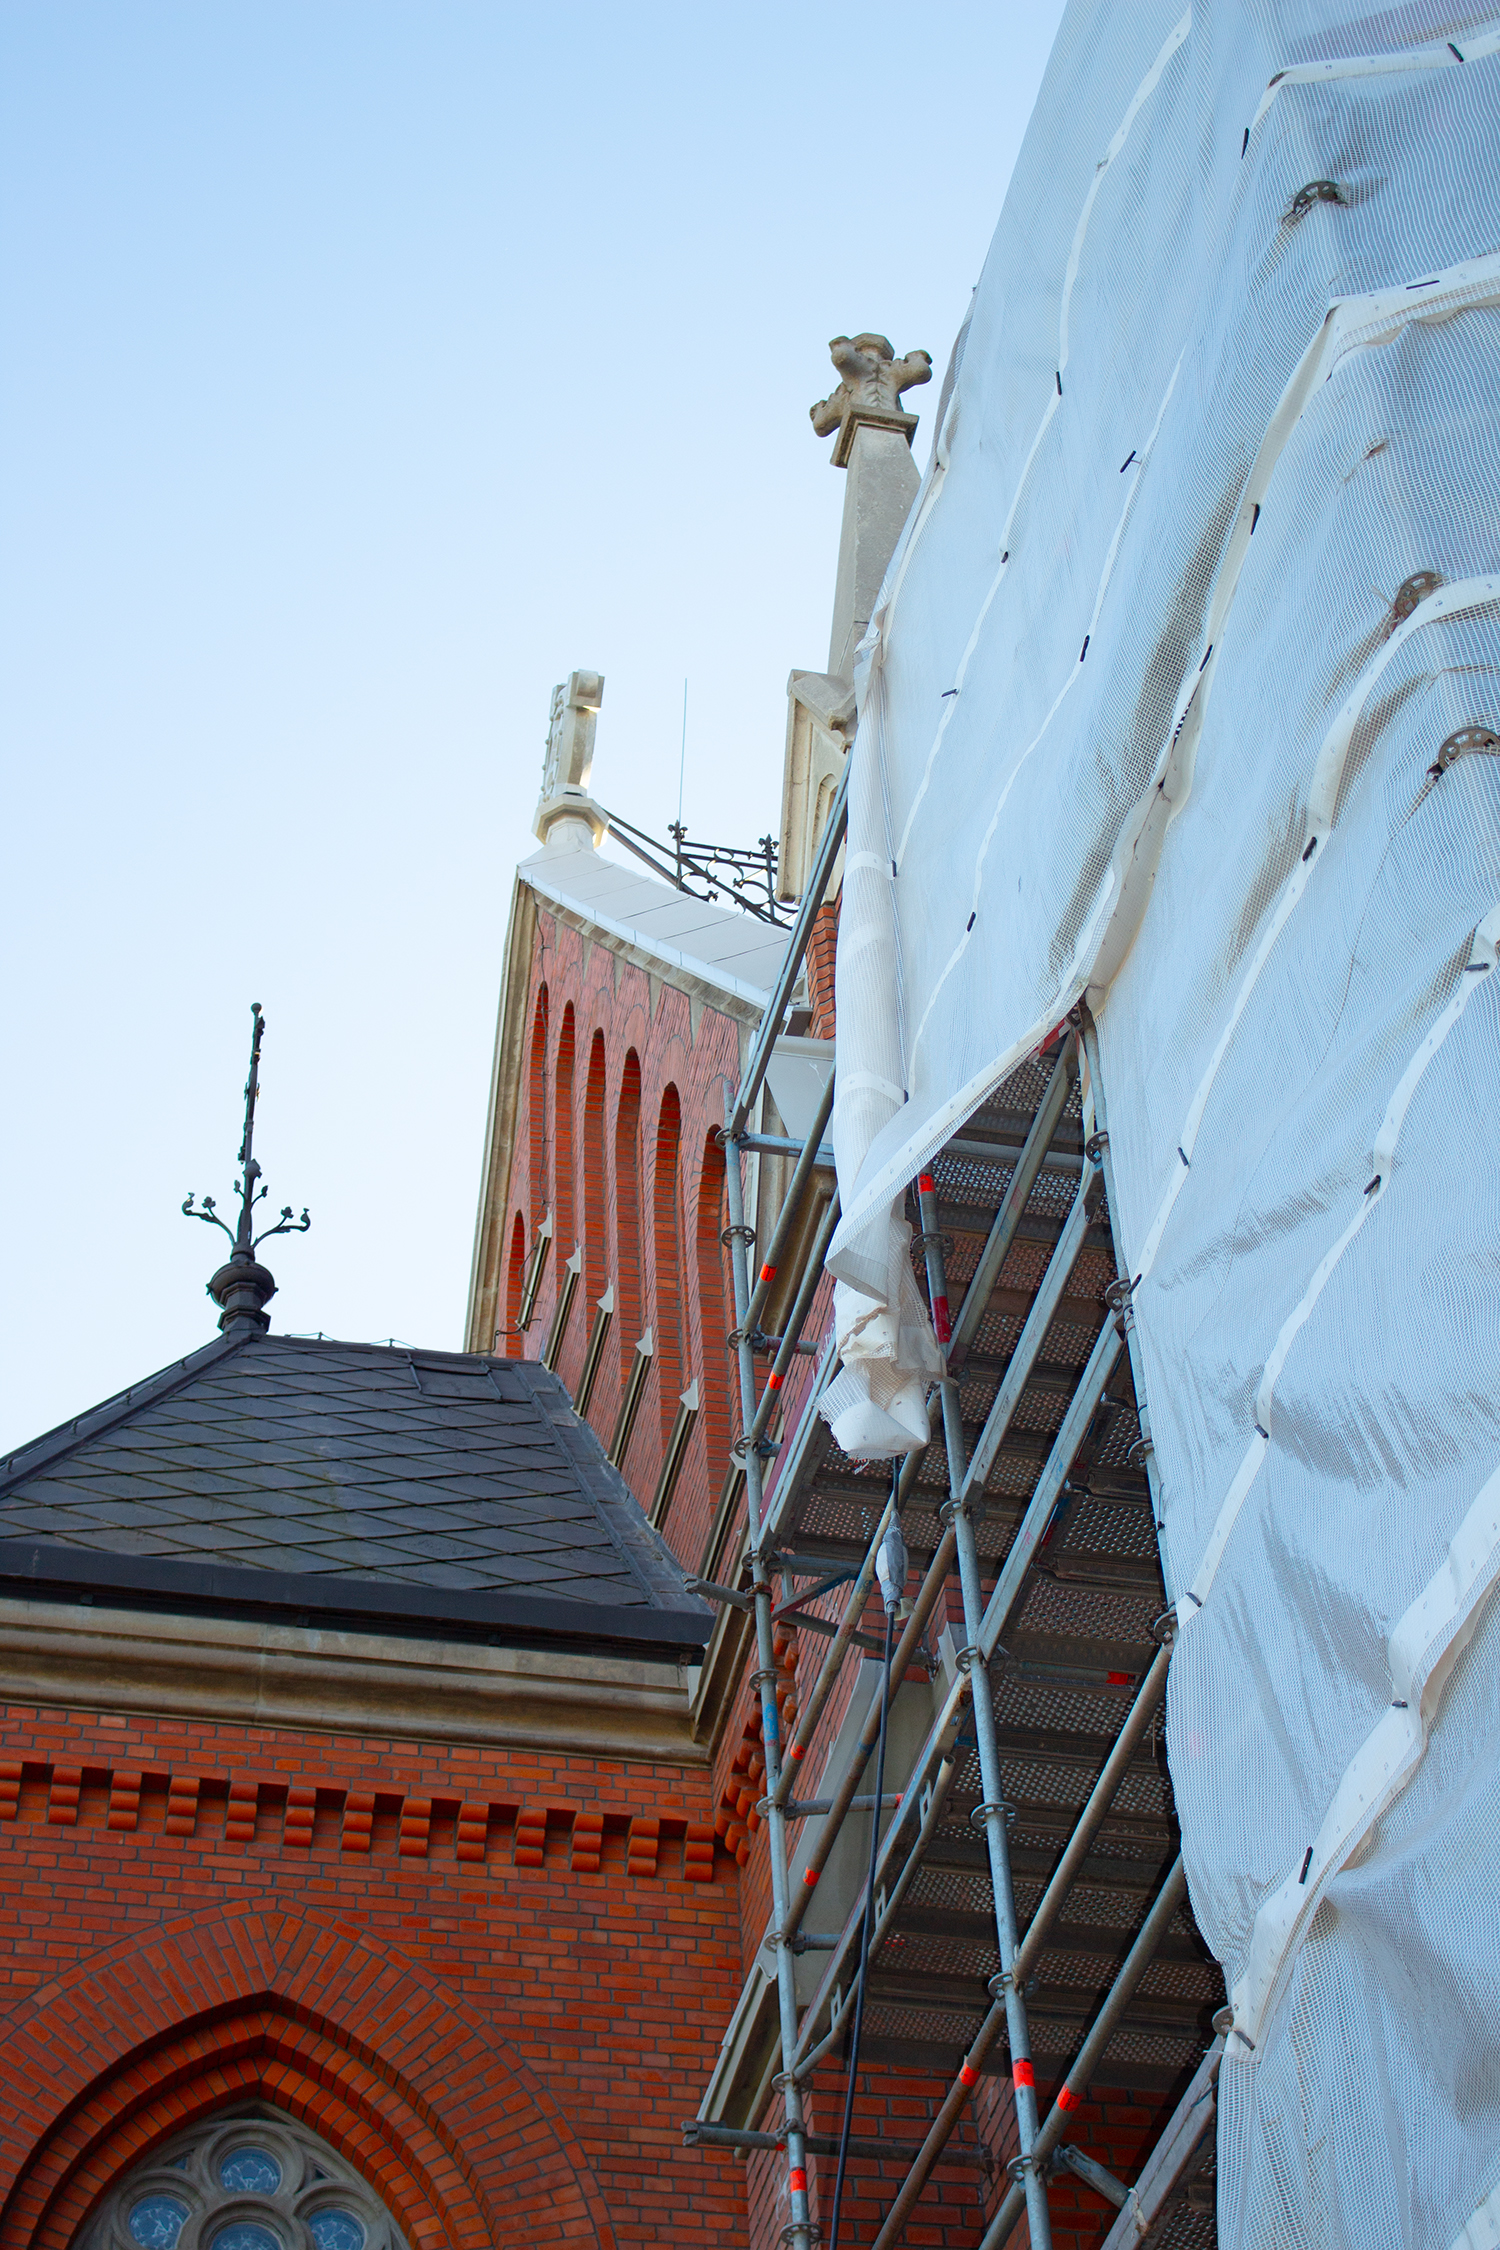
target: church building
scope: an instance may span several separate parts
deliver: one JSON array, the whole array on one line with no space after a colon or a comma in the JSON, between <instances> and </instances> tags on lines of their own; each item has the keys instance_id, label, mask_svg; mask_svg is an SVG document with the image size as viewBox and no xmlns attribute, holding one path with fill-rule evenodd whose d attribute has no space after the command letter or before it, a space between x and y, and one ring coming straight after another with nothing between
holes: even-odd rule
<instances>
[{"instance_id":1,"label":"church building","mask_svg":"<svg viewBox=\"0 0 1500 2250\"><path fill-rule=\"evenodd\" d=\"M265 1018L255 1009L236 1223L184 1206L228 1236L214 1340L0 1462L0 2250L481 2250L485 2245L804 2244L842 2195L842 2242L870 2243L914 2162L925 2198L907 2240L967 2246L1017 2216L1006 2196L1017 2144L986 1997L994 1923L964 1791L973 1732L949 1728L938 1785L921 1781L922 1746L966 1696L963 1609L946 1573L938 1449L892 1480L839 1450L817 1408L838 1368L824 1253L839 1215L831 1148L842 821L857 649L918 484L903 393L930 378L930 361L872 334L834 340L840 386L812 414L847 482L827 668L790 672L779 834L754 848L651 838L607 807L593 775L606 683L579 668L553 694L532 854L515 872L463 1352L278 1335L260 1243L298 1230L289 1210L258 1234L257 1071ZM996 1454L992 1527L1005 1526L1065 1443L1130 1538L1143 1497L1128 1376L1075 1428L1060 1403L1111 1321L1113 1263L1088 1172L1076 1042L1070 1032L977 1121L921 1239L950 1241L978 1296L968 1380L990 1383L1038 1320L1051 1339L1017 1431ZM1154 1566L1108 1561L1131 1619L1008 1635L1039 1688L1014 1703L1013 1749L1065 1776L1055 1809L1017 1830L1018 1881L1039 1892L1118 1710L1158 1676L1141 1618L1161 1606ZM1133 2168L1202 2058L1215 1975L1183 1909L1166 1948L1185 1968L1114 2056L1091 2147ZM1114 1859L1089 1861L1106 1901L1066 1954L1039 2083L1056 2082L1086 2020L1080 2002L1129 1936L1172 1830L1154 1729ZM913 1893L872 1957L854 2129L836 2167L850 2047L846 2001L874 1828L892 1844L909 1773L926 1849L947 1806L951 1878ZM880 1735L888 1795L856 1797L880 1705L882 1607L865 1553L892 1492L905 1509L913 1588ZM1125 2193L1110 2169L1066 2149L1047 2179L1059 2247L1094 2250ZM766 1833L790 1803L816 1914L786 1923ZM787 1977L820 2045L787 2074ZM753 1527L775 1519L782 1591L772 1610ZM810 1778L797 1805L776 1779L783 1742ZM1058 1216L1083 1175L1089 1205L1075 1239ZM1070 1295L1045 1280L1061 1237Z\"/></svg>"}]
</instances>

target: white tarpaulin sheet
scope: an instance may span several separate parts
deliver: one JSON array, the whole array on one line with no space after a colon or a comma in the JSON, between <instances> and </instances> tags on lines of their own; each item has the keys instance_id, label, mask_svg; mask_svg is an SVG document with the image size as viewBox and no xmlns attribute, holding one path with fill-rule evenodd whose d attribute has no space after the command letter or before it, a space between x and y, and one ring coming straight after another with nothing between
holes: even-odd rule
<instances>
[{"instance_id":1,"label":"white tarpaulin sheet","mask_svg":"<svg viewBox=\"0 0 1500 2250\"><path fill-rule=\"evenodd\" d=\"M1500 2245L1500 1618L1488 1603L1500 1556L1500 392L1500 24L1419 4L1362 16L1310 0L1282 5L1070 7L942 403L933 460L865 645L838 963L841 1323L889 1347L878 1381L854 1354L838 1401L877 1449L903 1444L900 1376L922 1377L908 1306L890 1310L893 1197L985 1095L1085 995L1098 1017L1121 1242L1132 1272L1181 1632L1171 1671L1169 1749L1196 1919L1225 1964L1236 2016L1221 2080L1221 2241L1235 2248Z\"/></svg>"}]
</instances>

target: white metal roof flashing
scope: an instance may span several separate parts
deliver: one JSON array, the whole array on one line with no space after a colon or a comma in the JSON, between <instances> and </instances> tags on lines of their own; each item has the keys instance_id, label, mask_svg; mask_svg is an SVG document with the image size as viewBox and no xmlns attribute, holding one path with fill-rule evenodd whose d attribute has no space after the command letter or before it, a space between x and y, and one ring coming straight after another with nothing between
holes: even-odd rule
<instances>
[{"instance_id":1,"label":"white metal roof flashing","mask_svg":"<svg viewBox=\"0 0 1500 2250\"><path fill-rule=\"evenodd\" d=\"M567 916L624 945L646 966L670 981L704 986L760 1016L785 953L786 933L736 909L720 908L604 857L599 851L564 847L545 850L520 863L517 877Z\"/></svg>"}]
</instances>

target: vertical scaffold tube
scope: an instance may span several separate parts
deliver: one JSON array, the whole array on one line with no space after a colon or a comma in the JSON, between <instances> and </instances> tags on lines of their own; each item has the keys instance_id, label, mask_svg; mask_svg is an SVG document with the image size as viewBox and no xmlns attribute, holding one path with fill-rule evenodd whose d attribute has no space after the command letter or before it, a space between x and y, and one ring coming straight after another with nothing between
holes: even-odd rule
<instances>
[{"instance_id":1,"label":"vertical scaffold tube","mask_svg":"<svg viewBox=\"0 0 1500 2250\"><path fill-rule=\"evenodd\" d=\"M1119 1304L1133 1382L1139 1430L1138 1446L1150 1496L1168 1612L1176 1605L1177 1584L1172 1567L1162 1484L1152 1436L1151 1420L1133 1301L1134 1277L1120 1255L1119 1217L1096 1024L1086 1005L1079 1006L1081 1035L1090 1075L1096 1154L1104 1179L1112 1242L1116 1252Z\"/></svg>"},{"instance_id":2,"label":"vertical scaffold tube","mask_svg":"<svg viewBox=\"0 0 1500 2250\"><path fill-rule=\"evenodd\" d=\"M762 1543L762 1474L758 1441L749 1438L756 1418L755 1363L747 1328L750 1232L746 1226L741 1151L731 1143L726 1149L726 1183L737 1349L749 1537L752 1564L757 1651L756 1683L760 1691L767 1805L766 1825L772 1888L782 2068L775 2081L782 2093L792 2223L783 2235L791 2250L812 2250L813 2237L806 2173L806 2134L800 2090L793 2074L798 2028L794 1957L783 1933L787 1912L786 1816L778 1792L782 1768L773 1638L770 1572Z\"/></svg>"},{"instance_id":3,"label":"vertical scaffold tube","mask_svg":"<svg viewBox=\"0 0 1500 2250\"><path fill-rule=\"evenodd\" d=\"M945 1508L955 1531L965 1630L963 1657L968 1672L983 1795L982 1810L991 1877L1018 2135L1017 2168L1024 2191L1032 2250L1052 2250L1046 2182L1033 2167L1030 2154L1038 2132L1038 2114L1026 2006L1013 1974L1018 1938L998 1746L987 1668L979 1649L984 1603L973 1511L977 1499L965 1498L968 1467L963 1435L958 1381L946 1372L939 1388L951 1492ZM924 1171L917 1184L930 1301L937 1340L946 1362L950 1327L945 1266L934 1178Z\"/></svg>"}]
</instances>

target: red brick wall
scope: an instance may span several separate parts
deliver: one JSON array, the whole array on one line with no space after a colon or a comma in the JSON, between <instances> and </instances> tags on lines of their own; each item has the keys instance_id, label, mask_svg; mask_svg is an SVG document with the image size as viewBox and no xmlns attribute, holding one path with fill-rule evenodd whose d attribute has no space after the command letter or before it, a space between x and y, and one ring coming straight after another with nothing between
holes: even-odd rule
<instances>
[{"instance_id":1,"label":"red brick wall","mask_svg":"<svg viewBox=\"0 0 1500 2250\"><path fill-rule=\"evenodd\" d=\"M840 901L836 900L824 904L815 916L809 943L807 962L808 991L811 1004L810 1034L815 1037L832 1038L836 1035L835 968Z\"/></svg>"},{"instance_id":2,"label":"red brick wall","mask_svg":"<svg viewBox=\"0 0 1500 2250\"><path fill-rule=\"evenodd\" d=\"M729 1446L739 1424L732 1363L723 1341L733 1319L722 1245L723 1159L712 1135L723 1125L725 1089L739 1082L741 1030L734 1019L712 1008L693 1009L685 996L659 984L543 911L539 913L527 1006L534 1039L516 1127L506 1240L521 1221L528 1258L538 1222L550 1206L556 1230L532 1320L525 1335L499 1335L498 1348L516 1357L540 1358L551 1332L563 1268L581 1239L585 1264L557 1370L576 1395L595 1305L607 1280L615 1285L616 1311L587 1419L608 1446L641 1332L651 1327L656 1350L623 1468L632 1490L647 1505L655 1490L681 1391L696 1377L701 1405L664 1533L688 1569L696 1568L729 1463Z\"/></svg>"},{"instance_id":3,"label":"red brick wall","mask_svg":"<svg viewBox=\"0 0 1500 2250\"><path fill-rule=\"evenodd\" d=\"M742 2241L745 2185L738 2170L680 2148L680 2121L694 2112L741 1978L734 1864L713 1849L705 1779L662 1766L193 1723L124 1719L0 1706L0 1873L8 1906L0 1930L0 2250L65 2249L95 2196L156 2143L234 2096L259 2095L307 2119L372 2180L413 2245L485 2246L520 2235L540 2245Z\"/></svg>"}]
</instances>

